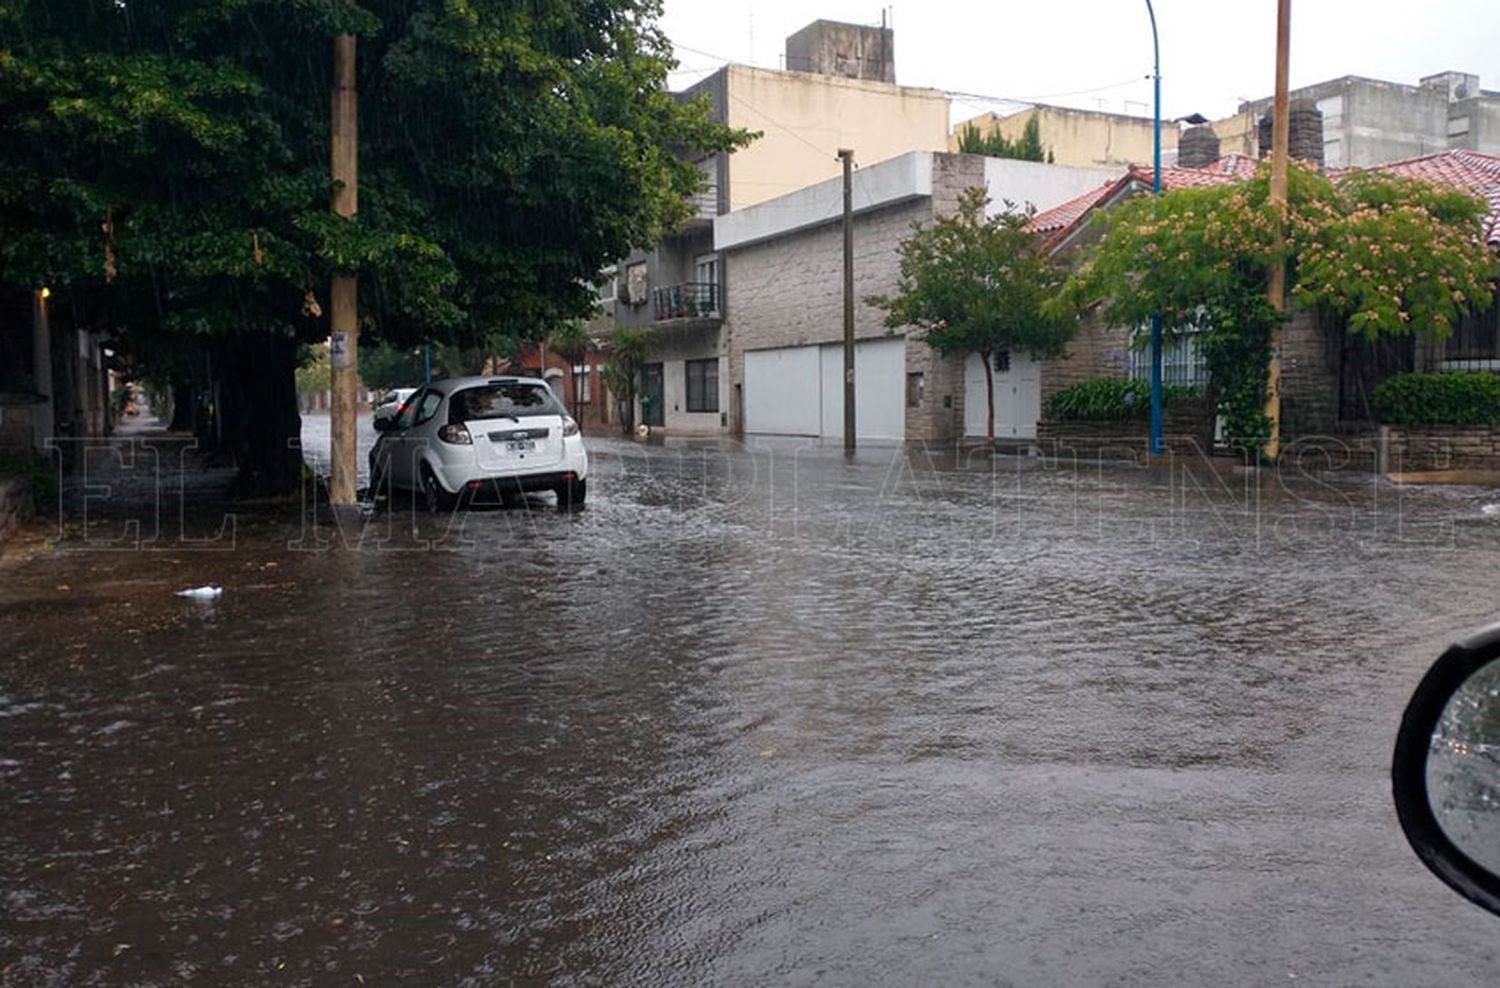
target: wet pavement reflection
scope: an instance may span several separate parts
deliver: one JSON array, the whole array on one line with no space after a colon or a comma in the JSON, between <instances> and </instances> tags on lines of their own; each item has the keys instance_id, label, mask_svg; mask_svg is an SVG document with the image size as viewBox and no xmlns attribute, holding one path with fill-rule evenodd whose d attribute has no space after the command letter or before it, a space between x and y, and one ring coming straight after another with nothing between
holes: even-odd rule
<instances>
[{"instance_id":1,"label":"wet pavement reflection","mask_svg":"<svg viewBox=\"0 0 1500 988\"><path fill-rule=\"evenodd\" d=\"M1212 473L1193 462L1155 471L874 446L847 462L838 448L783 442L650 446L596 438L588 508L563 514L545 494L518 508L433 518L398 503L351 528L294 508L241 507L232 526L203 502L129 534L130 504L104 502L97 530L69 517L56 540L0 571L0 984L645 984L1487 984L1500 957L1492 920L1439 886L1403 845L1384 778L1405 695L1448 639L1500 612L1500 491L1395 487L1362 475ZM225 588L216 601L182 600L176 590L209 582Z\"/></svg>"}]
</instances>

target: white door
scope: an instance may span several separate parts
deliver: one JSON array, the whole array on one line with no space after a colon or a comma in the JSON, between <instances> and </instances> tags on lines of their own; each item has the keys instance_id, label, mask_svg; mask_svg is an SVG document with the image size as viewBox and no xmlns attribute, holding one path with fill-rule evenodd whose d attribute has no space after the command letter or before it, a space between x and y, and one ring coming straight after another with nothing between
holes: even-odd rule
<instances>
[{"instance_id":1,"label":"white door","mask_svg":"<svg viewBox=\"0 0 1500 988\"><path fill-rule=\"evenodd\" d=\"M818 346L745 351L744 415L746 433L757 434L818 436L820 426L820 363Z\"/></svg>"},{"instance_id":2,"label":"white door","mask_svg":"<svg viewBox=\"0 0 1500 988\"><path fill-rule=\"evenodd\" d=\"M1036 422L1040 416L1040 363L1022 350L992 354L994 389L994 433L997 438L1036 438ZM964 430L967 437L985 437L987 402L983 363L977 354L969 354L965 367Z\"/></svg>"}]
</instances>

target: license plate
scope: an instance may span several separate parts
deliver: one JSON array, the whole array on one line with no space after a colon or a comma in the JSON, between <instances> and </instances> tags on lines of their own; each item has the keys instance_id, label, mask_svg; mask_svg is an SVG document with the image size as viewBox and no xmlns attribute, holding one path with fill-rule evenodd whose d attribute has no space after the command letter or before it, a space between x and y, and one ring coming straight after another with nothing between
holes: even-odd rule
<instances>
[{"instance_id":1,"label":"license plate","mask_svg":"<svg viewBox=\"0 0 1500 988\"><path fill-rule=\"evenodd\" d=\"M515 441L508 441L505 445L507 452L520 452L533 451L537 448L535 440L519 440Z\"/></svg>"}]
</instances>

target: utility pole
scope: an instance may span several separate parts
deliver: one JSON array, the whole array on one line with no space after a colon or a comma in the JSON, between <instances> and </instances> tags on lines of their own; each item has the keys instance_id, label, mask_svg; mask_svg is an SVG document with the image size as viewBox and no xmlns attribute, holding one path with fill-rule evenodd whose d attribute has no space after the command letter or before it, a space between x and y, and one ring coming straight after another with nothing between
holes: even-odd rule
<instances>
[{"instance_id":1,"label":"utility pole","mask_svg":"<svg viewBox=\"0 0 1500 988\"><path fill-rule=\"evenodd\" d=\"M1268 200L1276 212L1278 238L1284 238L1287 197L1289 135L1289 48L1291 0L1278 0L1276 72L1272 135L1271 173ZM1281 407L1280 388L1281 371L1280 352L1282 330L1279 320L1271 329L1269 336L1270 359L1267 376L1267 394L1264 412L1270 422L1270 433L1263 450L1266 459L1275 462L1280 450ZM1284 313L1286 306L1286 263L1279 259L1271 269L1268 289L1269 301L1278 313Z\"/></svg>"},{"instance_id":2,"label":"utility pole","mask_svg":"<svg viewBox=\"0 0 1500 988\"><path fill-rule=\"evenodd\" d=\"M1162 367L1163 331L1160 311L1152 314L1150 334L1150 452L1153 456L1163 454L1163 390ZM1153 36L1154 123L1153 128L1153 196L1160 197L1162 191L1161 132L1161 81L1158 31L1152 1L1146 0Z\"/></svg>"},{"instance_id":3,"label":"utility pole","mask_svg":"<svg viewBox=\"0 0 1500 988\"><path fill-rule=\"evenodd\" d=\"M839 149L837 155L843 166L843 323L844 357L844 447L845 453L853 453L856 447L855 395L854 285L853 270L852 169L853 149Z\"/></svg>"},{"instance_id":4,"label":"utility pole","mask_svg":"<svg viewBox=\"0 0 1500 988\"><path fill-rule=\"evenodd\" d=\"M358 337L357 274L340 270L333 275L330 289L331 447L330 501L335 506L354 505L357 480ZM331 111L331 175L334 185L331 197L331 211L337 216L353 220L358 210L358 166L356 64L356 38L350 34L339 34L334 40L334 74Z\"/></svg>"}]
</instances>

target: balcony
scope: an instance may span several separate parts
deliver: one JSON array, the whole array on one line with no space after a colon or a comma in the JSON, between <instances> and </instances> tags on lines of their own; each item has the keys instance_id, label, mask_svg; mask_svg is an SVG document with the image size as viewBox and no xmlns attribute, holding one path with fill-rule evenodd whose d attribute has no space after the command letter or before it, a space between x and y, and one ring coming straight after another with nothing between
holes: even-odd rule
<instances>
[{"instance_id":1,"label":"balcony","mask_svg":"<svg viewBox=\"0 0 1500 988\"><path fill-rule=\"evenodd\" d=\"M719 284L707 282L689 282L681 284L657 288L652 291L655 321L660 322L674 320L705 320L717 323L721 320Z\"/></svg>"},{"instance_id":2,"label":"balcony","mask_svg":"<svg viewBox=\"0 0 1500 988\"><path fill-rule=\"evenodd\" d=\"M719 203L718 186L710 184L706 186L700 191L694 193L688 198L689 205L692 211L685 225L689 227L697 227L704 224L711 224L713 220L719 213Z\"/></svg>"}]
</instances>

